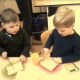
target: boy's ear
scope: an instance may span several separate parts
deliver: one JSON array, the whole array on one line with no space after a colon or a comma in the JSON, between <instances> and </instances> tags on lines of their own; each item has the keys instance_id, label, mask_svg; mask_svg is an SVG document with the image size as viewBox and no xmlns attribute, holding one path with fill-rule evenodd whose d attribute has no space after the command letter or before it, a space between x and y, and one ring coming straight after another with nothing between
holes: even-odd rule
<instances>
[{"instance_id":1,"label":"boy's ear","mask_svg":"<svg viewBox=\"0 0 80 80\"><path fill-rule=\"evenodd\" d=\"M75 23L73 23L72 25L72 29L74 27Z\"/></svg>"},{"instance_id":2,"label":"boy's ear","mask_svg":"<svg viewBox=\"0 0 80 80\"><path fill-rule=\"evenodd\" d=\"M4 28L4 23L1 23L2 28Z\"/></svg>"}]
</instances>

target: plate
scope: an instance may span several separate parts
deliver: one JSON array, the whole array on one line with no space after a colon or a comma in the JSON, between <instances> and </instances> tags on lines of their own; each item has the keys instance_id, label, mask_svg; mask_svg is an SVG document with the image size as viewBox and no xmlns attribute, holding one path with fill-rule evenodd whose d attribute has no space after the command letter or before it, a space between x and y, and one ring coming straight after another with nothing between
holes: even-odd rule
<instances>
[{"instance_id":1,"label":"plate","mask_svg":"<svg viewBox=\"0 0 80 80\"><path fill-rule=\"evenodd\" d=\"M12 65L10 63L8 64L3 68L1 72L4 77L9 79L17 77L16 76L16 74L12 75L11 76L7 75L7 72L6 67ZM18 60L14 60L16 61L11 61L12 64L18 63L20 61ZM25 67L23 62L22 66L23 64L23 69Z\"/></svg>"},{"instance_id":2,"label":"plate","mask_svg":"<svg viewBox=\"0 0 80 80\"><path fill-rule=\"evenodd\" d=\"M46 58L42 58L39 62L38 64L41 69L49 73L54 73L58 71L61 67L61 64L58 65L51 71L47 69L40 64L40 62L41 62ZM55 60L51 58L53 61Z\"/></svg>"}]
</instances>

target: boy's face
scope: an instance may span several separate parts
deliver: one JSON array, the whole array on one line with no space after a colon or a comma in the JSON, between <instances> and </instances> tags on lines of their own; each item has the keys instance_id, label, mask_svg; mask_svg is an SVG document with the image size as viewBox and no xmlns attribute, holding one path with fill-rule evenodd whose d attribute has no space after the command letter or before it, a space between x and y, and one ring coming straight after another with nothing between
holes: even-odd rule
<instances>
[{"instance_id":1,"label":"boy's face","mask_svg":"<svg viewBox=\"0 0 80 80\"><path fill-rule=\"evenodd\" d=\"M14 23L12 22L5 24L3 22L3 28L5 28L8 33L12 34L16 34L19 30L19 21Z\"/></svg>"},{"instance_id":2,"label":"boy's face","mask_svg":"<svg viewBox=\"0 0 80 80\"><path fill-rule=\"evenodd\" d=\"M74 33L73 28L73 26L69 27L71 28L56 28L59 34L64 37L70 35Z\"/></svg>"}]
</instances>

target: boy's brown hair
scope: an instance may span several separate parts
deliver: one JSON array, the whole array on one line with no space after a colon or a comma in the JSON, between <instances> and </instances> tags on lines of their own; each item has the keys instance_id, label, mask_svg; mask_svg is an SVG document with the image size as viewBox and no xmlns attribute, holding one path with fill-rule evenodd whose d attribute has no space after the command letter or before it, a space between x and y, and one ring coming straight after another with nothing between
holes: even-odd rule
<instances>
[{"instance_id":1,"label":"boy's brown hair","mask_svg":"<svg viewBox=\"0 0 80 80\"><path fill-rule=\"evenodd\" d=\"M62 7L64 6L60 7L59 7L56 12L54 16L53 23L56 28L62 27L66 27L67 28L71 27L72 24L75 23L75 15L74 11L66 7Z\"/></svg>"},{"instance_id":2,"label":"boy's brown hair","mask_svg":"<svg viewBox=\"0 0 80 80\"><path fill-rule=\"evenodd\" d=\"M18 14L12 9L8 8L4 10L1 12L1 22L5 24L7 23L14 22L14 23L18 21L19 21L19 19Z\"/></svg>"}]
</instances>

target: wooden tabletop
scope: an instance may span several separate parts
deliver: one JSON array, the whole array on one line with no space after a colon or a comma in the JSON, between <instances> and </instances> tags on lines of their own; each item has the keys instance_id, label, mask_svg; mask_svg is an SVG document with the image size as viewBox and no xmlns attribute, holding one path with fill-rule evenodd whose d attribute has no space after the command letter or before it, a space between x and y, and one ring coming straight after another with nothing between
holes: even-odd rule
<instances>
[{"instance_id":1,"label":"wooden tabletop","mask_svg":"<svg viewBox=\"0 0 80 80\"><path fill-rule=\"evenodd\" d=\"M80 1L78 0L34 0L35 6L44 6L55 5L59 5L72 4L80 4Z\"/></svg>"},{"instance_id":2,"label":"wooden tabletop","mask_svg":"<svg viewBox=\"0 0 80 80\"><path fill-rule=\"evenodd\" d=\"M56 72L52 72L52 73L45 70L38 65L36 66L34 66L30 57L27 58L27 62L25 64L25 70L23 71L18 72L17 77L13 79L7 79L1 74L1 70L9 63L7 60L0 57L0 80L22 80L23 77L25 79L23 80L27 80L28 77L28 80L32 80L30 79L37 80L80 80L80 70L76 72L72 73L69 73L65 67L65 64L61 64L61 65L60 69ZM10 56L9 60L11 61L15 60L19 60L19 58L17 57L13 57L11 58ZM79 60L77 64L79 64L80 66L80 62ZM44 57L40 57L39 60L40 60Z\"/></svg>"}]
</instances>

